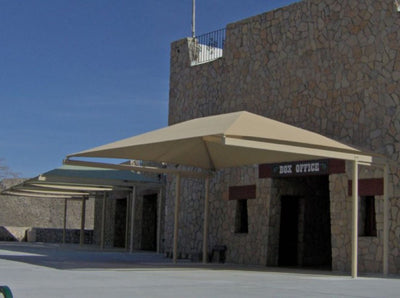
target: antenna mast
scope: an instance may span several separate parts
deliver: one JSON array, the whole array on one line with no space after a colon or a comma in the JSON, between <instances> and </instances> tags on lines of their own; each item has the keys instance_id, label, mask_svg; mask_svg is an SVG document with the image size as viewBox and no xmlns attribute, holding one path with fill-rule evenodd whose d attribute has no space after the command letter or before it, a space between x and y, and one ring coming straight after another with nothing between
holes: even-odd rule
<instances>
[{"instance_id":1,"label":"antenna mast","mask_svg":"<svg viewBox=\"0 0 400 298\"><path fill-rule=\"evenodd\" d=\"M195 38L195 0L192 0L192 38Z\"/></svg>"}]
</instances>

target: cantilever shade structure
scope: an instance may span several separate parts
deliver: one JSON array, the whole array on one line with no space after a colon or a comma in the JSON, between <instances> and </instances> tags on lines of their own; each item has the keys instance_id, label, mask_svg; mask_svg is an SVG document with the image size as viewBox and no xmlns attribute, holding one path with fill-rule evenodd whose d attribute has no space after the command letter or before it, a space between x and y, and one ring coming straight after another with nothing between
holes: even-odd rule
<instances>
[{"instance_id":1,"label":"cantilever shade structure","mask_svg":"<svg viewBox=\"0 0 400 298\"><path fill-rule=\"evenodd\" d=\"M357 184L358 163L370 165L378 160L379 156L366 153L360 150L315 133L251 113L243 111L190 120L167 127L84 151L69 155L64 163L90 164L83 161L70 160L71 157L91 157L135 159L197 167L209 171L232 167L237 167L255 164L308 160L323 158L331 158L354 161L354 171L353 182ZM357 277L357 185L353 185L353 223L352 276ZM203 249L203 260L205 260L207 220L207 211L208 189L206 195ZM179 175L178 173L175 212L175 228L177 225L177 216L179 201ZM176 260L176 249L177 227L174 232L174 260ZM205 185L208 187L208 177Z\"/></svg>"},{"instance_id":2,"label":"cantilever shade structure","mask_svg":"<svg viewBox=\"0 0 400 298\"><path fill-rule=\"evenodd\" d=\"M1 192L5 195L25 197L33 197L55 199L65 199L64 220L64 232L63 239L65 242L66 217L67 199L82 199L81 243L83 245L84 216L85 208L85 199L91 194L101 192L105 193L114 190L131 190L138 184L159 185L159 181L130 171L126 171L100 168L96 168L77 166L63 165L62 167L54 169L38 176L11 187ZM103 233L104 227L101 228Z\"/></svg>"},{"instance_id":3,"label":"cantilever shade structure","mask_svg":"<svg viewBox=\"0 0 400 298\"><path fill-rule=\"evenodd\" d=\"M129 171L114 170L110 169L63 165L62 167L54 169L43 174L36 178L35 181L30 181L31 184L35 183L44 187L50 187L50 185L54 185L59 188L66 189L85 189L95 191L103 190L101 188L107 188L110 190L113 188L119 188L130 187L134 184L143 183L158 183L157 180Z\"/></svg>"},{"instance_id":4,"label":"cantilever shade structure","mask_svg":"<svg viewBox=\"0 0 400 298\"><path fill-rule=\"evenodd\" d=\"M3 191L4 194L12 194L24 196L39 196L43 195L47 197L60 198L71 197L80 197L87 196L92 192L111 191L115 189L131 189L133 185L142 184L158 184L158 181L130 171L125 171L77 166L63 165L62 167L51 170L34 178L30 179Z\"/></svg>"},{"instance_id":5,"label":"cantilever shade structure","mask_svg":"<svg viewBox=\"0 0 400 298\"><path fill-rule=\"evenodd\" d=\"M198 167L203 169L212 170L253 164L305 160L329 156L353 161L355 155L359 156L360 161L371 162L371 156L359 150L315 133L257 115L246 112L237 112L226 114L194 119L157 130L70 155L67 157L99 157L133 159L162 162Z\"/></svg>"}]
</instances>

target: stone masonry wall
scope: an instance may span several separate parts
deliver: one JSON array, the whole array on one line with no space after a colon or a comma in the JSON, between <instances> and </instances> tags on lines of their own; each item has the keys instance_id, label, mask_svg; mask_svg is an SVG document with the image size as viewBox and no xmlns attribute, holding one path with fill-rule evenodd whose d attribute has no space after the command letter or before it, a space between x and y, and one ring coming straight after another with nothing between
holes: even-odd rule
<instances>
[{"instance_id":1,"label":"stone masonry wall","mask_svg":"<svg viewBox=\"0 0 400 298\"><path fill-rule=\"evenodd\" d=\"M131 224L132 224L132 191L114 191L106 194L105 209L105 213L104 248L110 248L114 247L115 241L115 225L117 213L116 202L119 199L127 199L127 211L128 215L123 220L125 223L124 229L127 237L125 240L125 248L130 249ZM160 221L160 251L164 251L164 232L163 232L165 223L163 209L164 211L165 197L164 199L165 190L162 191L162 198L159 198L159 190L156 188L139 187L139 185L136 190L136 196L135 200L134 213L133 250L138 250L142 249L142 226L143 222L142 218L143 214L143 196L151 194L157 194L157 205L159 210L157 210L157 217ZM95 214L93 238L94 244L99 245L101 244L101 231L102 227L103 205L104 194L99 192L95 202ZM161 199L161 208L159 203L159 201Z\"/></svg>"},{"instance_id":2,"label":"stone masonry wall","mask_svg":"<svg viewBox=\"0 0 400 298\"><path fill-rule=\"evenodd\" d=\"M348 195L348 181L352 179L352 172L351 165L348 163L346 167L346 174L334 175L330 175L331 209L331 230L332 248L333 270L340 271L350 271L351 261L351 235L352 197ZM375 196L375 204L377 237L368 237L358 236L359 254L359 270L362 272L382 272L383 246L383 196ZM390 272L400 272L399 261L397 257L399 234L395 237L395 232L400 222L396 217L398 208L398 197L394 196L392 187L389 191L389 205L391 210L389 213L389 220L392 225L389 240L389 268ZM382 169L374 167L361 167L359 179L372 178L382 178Z\"/></svg>"},{"instance_id":3,"label":"stone masonry wall","mask_svg":"<svg viewBox=\"0 0 400 298\"><path fill-rule=\"evenodd\" d=\"M0 195L0 226L30 227L51 228L63 228L64 210L64 199L35 198L29 197L19 197ZM81 201L68 200L67 215L67 229L79 229L81 218ZM86 203L86 208L85 227L88 229L93 229L94 223L94 199L90 198ZM0 189L4 189L11 186L22 182L24 180L18 179L6 179L0 182Z\"/></svg>"},{"instance_id":4,"label":"stone masonry wall","mask_svg":"<svg viewBox=\"0 0 400 298\"><path fill-rule=\"evenodd\" d=\"M301 2L239 22L228 25L223 57L213 62L190 67L188 44L191 39L184 39L171 44L171 59L169 120L170 124L198 117L241 110L246 110L323 134L329 137L386 155L395 161L399 161L400 143L400 109L399 102L400 86L398 82L400 78L400 14L396 10L392 0L339 1L329 0L320 1L310 0ZM400 169L393 169L398 183Z\"/></svg>"},{"instance_id":5,"label":"stone masonry wall","mask_svg":"<svg viewBox=\"0 0 400 298\"><path fill-rule=\"evenodd\" d=\"M171 45L171 58L169 120L170 124L202 116L245 110L319 133L336 140L387 156L391 162L389 182L390 196L390 272L400 272L400 215L399 211L400 171L399 163L400 159L400 17L392 0L304 0L284 8L265 13L227 26L223 58L201 65L190 67L190 38L177 41ZM330 176L333 269L349 270L349 236L350 203L347 193L347 181L351 175L349 171L346 175ZM360 270L379 271L381 267L380 261L382 252L382 198L377 197L376 202L378 237L374 239L360 238ZM215 184L213 192L215 209L211 208L210 218L229 218L230 211L225 209L228 203L217 197L226 190L227 185L216 178L210 183ZM383 177L379 172L362 169L365 177ZM192 212L197 214L195 218L202 218L201 203L197 203L199 209ZM222 231L214 233L217 242L225 237ZM218 221L211 220L211 226L220 231ZM261 216L276 209L259 211ZM166 226L170 225L171 216L166 218ZM224 170L224 175L232 175L230 170ZM269 229L273 229L276 223L270 222ZM171 239L167 228L165 239ZM263 260L269 256L259 256L258 261ZM241 253L228 251L228 255ZM215 216L218 211L224 216Z\"/></svg>"},{"instance_id":6,"label":"stone masonry wall","mask_svg":"<svg viewBox=\"0 0 400 298\"><path fill-rule=\"evenodd\" d=\"M245 167L232 170L217 171L210 181L209 204L210 215L209 220L208 253L216 245L227 245L226 261L234 263L261 264L266 264L267 248L267 237L268 225L267 221L270 181L256 179L258 172L258 167ZM181 258L197 257L202 251L204 211L204 183L196 179L181 178L181 199L179 217L178 253ZM236 200L228 201L230 186L250 185L256 183L257 191L256 199L248 199L248 233L242 234L235 233L235 220ZM167 183L169 198L166 202L165 226L166 252L172 252L173 240L175 196L175 178L169 175ZM265 210L261 216L260 210Z\"/></svg>"}]
</instances>

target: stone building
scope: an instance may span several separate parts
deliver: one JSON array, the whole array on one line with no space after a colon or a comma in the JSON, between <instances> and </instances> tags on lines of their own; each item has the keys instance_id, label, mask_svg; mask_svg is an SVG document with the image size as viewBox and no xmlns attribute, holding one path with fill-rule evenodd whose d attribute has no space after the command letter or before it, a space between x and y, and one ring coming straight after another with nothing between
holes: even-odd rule
<instances>
[{"instance_id":1,"label":"stone building","mask_svg":"<svg viewBox=\"0 0 400 298\"><path fill-rule=\"evenodd\" d=\"M227 25L223 47L215 44L212 35L205 44L197 39L187 38L171 43L169 124L205 116L245 110L321 134L344 143L384 155L390 160L389 177L389 273L400 273L400 166L400 14L394 0L304 0L295 4ZM308 266L331 269L337 271L350 271L351 257L351 168L344 162L333 160L320 160L311 162L274 165L256 165L219 171L214 174L210 182L209 251L216 245L226 245L226 262L277 266ZM383 170L378 167L361 167L359 194L359 272L382 272L383 238ZM179 245L180 256L189 256L202 251L203 184L196 180L185 179L182 183L182 212L180 216ZM167 197L165 209L165 252L172 251L174 199ZM208 47L210 52L218 49L216 58L198 64L199 52ZM166 195L174 196L174 179L168 177Z\"/></svg>"}]
</instances>

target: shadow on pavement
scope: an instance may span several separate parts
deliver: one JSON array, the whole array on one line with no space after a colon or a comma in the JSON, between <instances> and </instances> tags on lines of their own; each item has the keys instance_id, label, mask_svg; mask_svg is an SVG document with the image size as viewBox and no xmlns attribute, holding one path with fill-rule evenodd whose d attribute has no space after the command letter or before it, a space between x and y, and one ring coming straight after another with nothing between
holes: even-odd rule
<instances>
[{"instance_id":1,"label":"shadow on pavement","mask_svg":"<svg viewBox=\"0 0 400 298\"><path fill-rule=\"evenodd\" d=\"M63 270L80 269L84 270L111 269L115 270L120 269L130 270L149 269L185 269L232 270L266 272L284 274L318 275L321 276L343 276L348 277L350 273L334 272L318 268L278 267L268 267L262 266L212 263L204 264L191 262L187 260L178 260L178 263L174 264L171 259L155 252L137 251L130 253L120 249L102 250L98 247L93 245L81 246L74 244L29 243L23 242L0 242L0 259ZM379 277L400 279L398 275L393 275L385 276L378 273L376 274L360 274L360 276L367 277Z\"/></svg>"},{"instance_id":2,"label":"shadow on pavement","mask_svg":"<svg viewBox=\"0 0 400 298\"><path fill-rule=\"evenodd\" d=\"M120 250L106 251L102 251L93 246L66 245L42 243L32 243L0 242L0 259L25 263L39 266L43 266L58 269L97 269L101 268L106 269L120 269L144 267L154 267L155 265L164 266L162 265L172 264L171 260L166 258L162 255L151 252L140 252L128 253Z\"/></svg>"}]
</instances>

